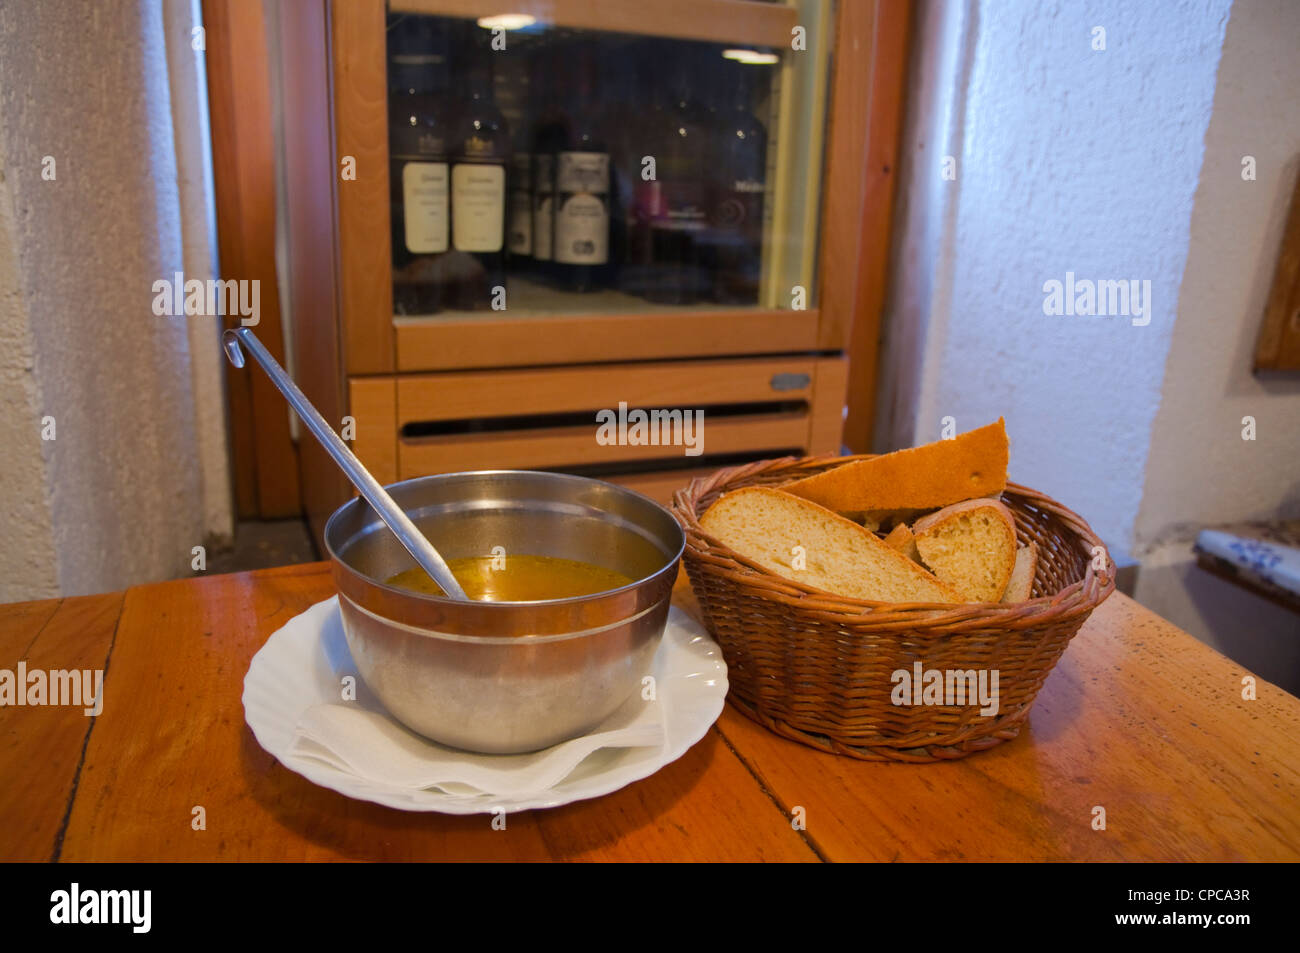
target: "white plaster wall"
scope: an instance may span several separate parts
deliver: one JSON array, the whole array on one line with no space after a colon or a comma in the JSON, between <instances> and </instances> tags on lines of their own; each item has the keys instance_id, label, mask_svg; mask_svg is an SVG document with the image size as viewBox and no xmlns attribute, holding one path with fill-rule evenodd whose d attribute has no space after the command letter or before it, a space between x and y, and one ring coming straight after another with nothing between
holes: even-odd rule
<instances>
[{"instance_id":1,"label":"white plaster wall","mask_svg":"<svg viewBox=\"0 0 1300 953\"><path fill-rule=\"evenodd\" d=\"M153 280L186 269L162 7L159 2L101 4L53 0L44 3L0 5L0 167L12 217L0 222L14 267L0 265L0 316L5 340L26 341L31 372L10 380L9 365L29 363L25 355L5 362L6 425L17 439L5 445L5 475L16 470L21 486L8 518L30 528L29 538L0 537L0 600L50 596L50 549L59 592L66 595L120 588L137 582L189 573L190 547L202 543L207 532L190 341L185 318L155 318L151 309ZM43 414L56 417L57 440L31 445ZM57 180L42 181L41 160L46 154L56 157ZM35 486L33 467L40 466L44 488Z\"/></svg>"},{"instance_id":2,"label":"white plaster wall","mask_svg":"<svg viewBox=\"0 0 1300 953\"><path fill-rule=\"evenodd\" d=\"M1156 417L1137 532L1139 546L1193 537L1199 527L1221 522L1300 516L1300 375L1259 378L1251 373L1252 359L1300 163L1300 4L1292 0L1237 0L1227 29L1212 118L1205 138L1205 159L1192 217L1191 241L1179 299L1178 319L1165 371L1163 396ZM1257 420L1257 440L1242 440L1242 419L1249 414ZM1256 158L1256 181L1242 180L1242 157Z\"/></svg>"},{"instance_id":3,"label":"white plaster wall","mask_svg":"<svg viewBox=\"0 0 1300 953\"><path fill-rule=\"evenodd\" d=\"M1136 536L1141 565L1136 595L1139 601L1293 693L1300 693L1300 616L1250 594L1196 567L1191 546L1203 526L1243 520L1300 518L1300 377L1289 375L1258 378L1249 369L1300 164L1300 5L1291 0L1236 0L1227 29L1199 188L1195 196L1190 247L1179 299L1179 314L1166 366L1162 400L1154 424ZM1257 440L1242 441L1242 417L1256 419ZM1256 158L1256 180L1242 180L1242 157Z\"/></svg>"},{"instance_id":4,"label":"white plaster wall","mask_svg":"<svg viewBox=\"0 0 1300 953\"><path fill-rule=\"evenodd\" d=\"M1119 555L1139 559L1137 600L1269 680L1300 693L1300 621L1297 616L1196 568L1190 546L1201 526L1238 520L1300 517L1300 380L1292 376L1256 378L1249 366L1300 160L1300 4L1288 0L1195 0L1079 5L931 0L920 4L900 173L900 227L887 316L877 450L935 439L943 415L955 416L960 431L1005 413L1012 441L1012 478L1050 492L1085 516ZM1068 271L1081 277L1150 279L1155 301L1151 325L1136 328L1125 318L1045 317L1042 284ZM940 162L947 153L958 159L957 180L943 182ZM1107 50L1095 53L1088 44L1093 26L1106 28ZM1242 417L1256 417L1258 440L1241 441ZM1241 180L1242 156L1255 156L1257 181Z\"/></svg>"},{"instance_id":5,"label":"white plaster wall","mask_svg":"<svg viewBox=\"0 0 1300 953\"><path fill-rule=\"evenodd\" d=\"M5 487L7 516L5 530L0 539L0 603L25 598L46 598L58 595L57 559L49 529L51 518L46 490L39 427L41 415L33 369L34 357L25 299L19 292L21 283L14 240L16 227L7 184L4 131L0 124L0 409L0 486Z\"/></svg>"},{"instance_id":6,"label":"white plaster wall","mask_svg":"<svg viewBox=\"0 0 1300 953\"><path fill-rule=\"evenodd\" d=\"M163 9L176 171L176 196L180 213L182 257L187 277L209 278L219 276L211 145L204 52L193 49L193 28L202 24L201 0L164 0ZM194 427L201 485L204 529L207 537L225 540L233 536L234 523L226 412L224 356L221 346L222 318L215 316L190 316L187 327L194 405Z\"/></svg>"},{"instance_id":7,"label":"white plaster wall","mask_svg":"<svg viewBox=\"0 0 1300 953\"><path fill-rule=\"evenodd\" d=\"M884 452L925 442L933 427L920 427L916 411L919 404L926 342L931 330L931 316L944 308L936 300L936 282L943 282L950 272L957 189L939 177L940 164L944 155L958 155L964 126L965 78L969 73L974 44L968 41L969 6L959 3L921 2L914 7L914 44L907 75L907 104L899 151L899 183L896 198L896 229L891 252L891 282L884 320L876 422L873 432L873 452Z\"/></svg>"},{"instance_id":8,"label":"white plaster wall","mask_svg":"<svg viewBox=\"0 0 1300 953\"><path fill-rule=\"evenodd\" d=\"M946 49L941 34L960 16L963 50L949 58L956 118L943 145L957 158L956 181L942 181L939 151L908 141L914 172L900 187L913 198L904 228L916 229L928 203L944 208L933 261L900 261L888 322L923 321L926 331L918 360L888 349L885 358L915 380L914 431L889 434L898 443L937 439L942 417L955 416L959 432L1005 415L1011 440L1011 478L1050 493L1083 515L1109 545L1128 550L1142 494L1144 469L1189 241L1189 228L1229 0L1176 0L1139 4L1111 0L1086 5L991 0L967 4L925 4L922 56ZM1065 279L1067 270L1081 278L1150 280L1154 304L1150 325L1137 328L1125 317L1050 317L1043 314L1044 281ZM1106 28L1106 50L1091 49L1094 26Z\"/></svg>"}]
</instances>

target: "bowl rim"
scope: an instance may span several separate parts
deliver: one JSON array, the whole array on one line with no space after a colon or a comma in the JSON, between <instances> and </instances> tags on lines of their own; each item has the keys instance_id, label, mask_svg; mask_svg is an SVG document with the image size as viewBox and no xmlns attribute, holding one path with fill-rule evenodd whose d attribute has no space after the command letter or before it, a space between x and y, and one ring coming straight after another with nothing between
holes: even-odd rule
<instances>
[{"instance_id":1,"label":"bowl rim","mask_svg":"<svg viewBox=\"0 0 1300 953\"><path fill-rule=\"evenodd\" d=\"M431 605L463 608L468 605L486 611L507 610L513 607L557 607L606 598L639 588L676 568L683 556L687 542L686 532L670 508L633 489L596 478L551 471L495 468L424 475L383 485L386 492L411 484L455 477L478 477L508 474L512 476L527 475L605 486L639 499L662 512L676 530L678 542L675 553L667 557L663 566L649 574L635 579L623 586L590 594L556 599L517 601L469 599L465 601L390 585L387 581L375 579L344 560L331 544L330 537L331 528L352 505L370 507L363 497L356 496L339 505L326 521L322 531L322 541L327 555L331 562L378 588L401 597L413 598ZM377 529L391 532L380 518Z\"/></svg>"}]
</instances>

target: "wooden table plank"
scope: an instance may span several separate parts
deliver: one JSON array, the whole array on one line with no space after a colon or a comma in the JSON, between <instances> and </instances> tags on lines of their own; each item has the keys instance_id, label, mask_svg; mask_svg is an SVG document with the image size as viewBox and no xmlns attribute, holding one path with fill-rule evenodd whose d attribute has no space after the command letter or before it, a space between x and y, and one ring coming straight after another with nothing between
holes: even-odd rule
<instances>
[{"instance_id":1,"label":"wooden table plank","mask_svg":"<svg viewBox=\"0 0 1300 953\"><path fill-rule=\"evenodd\" d=\"M892 860L1295 861L1300 859L1300 766L1295 738L1300 737L1300 700L1261 680L1255 702L1241 698L1244 669L1118 592L1092 615L1047 680L1019 739L956 762L921 765L862 762L822 753L774 735L729 706L718 724L721 732L788 812L795 804L805 808L810 840L830 860ZM1106 830L1092 829L1095 806L1105 808Z\"/></svg>"},{"instance_id":2,"label":"wooden table plank","mask_svg":"<svg viewBox=\"0 0 1300 953\"><path fill-rule=\"evenodd\" d=\"M49 861L55 857L57 841L73 794L87 736L92 731L97 718L86 715L83 706L0 706L0 832L0 861ZM3 606L0 627L0 666L17 673L19 661L24 661L28 672L58 670L102 670L107 667L123 599L122 592Z\"/></svg>"},{"instance_id":3,"label":"wooden table plank","mask_svg":"<svg viewBox=\"0 0 1300 953\"><path fill-rule=\"evenodd\" d=\"M73 708L0 710L0 766L13 781L0 790L0 845L6 858L49 859L70 797L74 800L58 857L70 860L572 859L587 860L1001 860L1300 860L1300 766L1296 754L1300 701L1262 681L1255 702L1240 697L1245 670L1118 594L1090 618L1047 681L1020 739L962 761L931 765L876 764L827 755L771 734L729 707L704 741L655 775L606 797L508 817L507 831L491 831L489 818L406 813L345 798L286 771L259 747L244 723L240 694L250 658L274 629L333 591L326 567L322 564L137 587L124 594L0 607L0 650L40 668L107 667L105 713L92 721ZM673 598L689 612L698 612L684 575ZM798 805L806 812L807 832L792 831L789 812ZM207 811L207 831L190 828L195 804ZM1107 810L1107 830L1091 828L1096 805Z\"/></svg>"},{"instance_id":4,"label":"wooden table plank","mask_svg":"<svg viewBox=\"0 0 1300 953\"><path fill-rule=\"evenodd\" d=\"M278 626L335 591L324 563L138 587L127 592L114 653L109 696L113 701L91 738L61 856L64 860L549 860L817 860L816 855L714 731L677 762L615 794L554 809L507 816L506 831L492 830L488 814L465 817L404 812L348 798L317 786L284 768L259 746L245 725L240 694L250 658ZM205 808L207 830L191 829L194 806Z\"/></svg>"},{"instance_id":5,"label":"wooden table plank","mask_svg":"<svg viewBox=\"0 0 1300 953\"><path fill-rule=\"evenodd\" d=\"M0 658L15 662L24 657L29 647L60 606L62 600L53 599L4 605L0 620Z\"/></svg>"}]
</instances>

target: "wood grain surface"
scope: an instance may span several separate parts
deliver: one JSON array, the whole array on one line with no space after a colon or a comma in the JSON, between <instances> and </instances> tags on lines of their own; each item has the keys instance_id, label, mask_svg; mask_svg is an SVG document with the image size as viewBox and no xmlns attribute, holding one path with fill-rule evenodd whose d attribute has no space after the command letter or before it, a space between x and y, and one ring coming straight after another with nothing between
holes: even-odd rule
<instances>
[{"instance_id":1,"label":"wood grain surface","mask_svg":"<svg viewBox=\"0 0 1300 953\"><path fill-rule=\"evenodd\" d=\"M644 781L597 800L507 817L506 831L492 830L490 815L463 817L409 813L350 799L317 786L287 770L260 748L245 724L240 694L250 658L277 627L334 591L324 564L142 586L126 593L113 663L111 701L92 733L60 858L72 861L135 860L549 860L817 860L815 854L715 732L681 758ZM192 830L194 807L204 808L207 830Z\"/></svg>"},{"instance_id":2,"label":"wood grain surface","mask_svg":"<svg viewBox=\"0 0 1300 953\"><path fill-rule=\"evenodd\" d=\"M471 316L401 317L393 320L399 371L429 371L738 356L757 354L788 354L816 350L820 312L816 309L796 311L759 308L695 310L662 308L651 313L565 314L543 317L506 316L504 311Z\"/></svg>"},{"instance_id":3,"label":"wood grain surface","mask_svg":"<svg viewBox=\"0 0 1300 953\"><path fill-rule=\"evenodd\" d=\"M871 452L877 394L880 389L877 379L883 315L888 284L897 165L907 91L907 75L914 5L906 0L876 0L872 43L865 157L862 163L863 201L859 239L860 259L855 292L854 314L849 345L848 409L843 424L843 442L855 453Z\"/></svg>"},{"instance_id":4,"label":"wood grain surface","mask_svg":"<svg viewBox=\"0 0 1300 953\"><path fill-rule=\"evenodd\" d=\"M1242 699L1243 669L1118 593L1093 614L1047 681L1019 739L961 761L929 765L867 763L827 755L775 736L729 707L711 732L682 758L640 782L601 798L507 817L506 831L491 830L490 817L407 813L342 797L283 768L259 747L244 721L240 692L250 659L275 629L333 591L325 563L141 586L116 595L0 607L0 666L107 667L104 714L92 720L67 707L0 709L0 768L9 782L0 792L0 855L7 859L118 860L877 860L1300 860L1300 701L1261 680L1256 701ZM674 598L687 612L699 612L683 574ZM205 809L206 830L193 830L194 807ZM1105 809L1105 830L1094 828L1097 807ZM807 829L791 824L797 807Z\"/></svg>"},{"instance_id":5,"label":"wood grain surface","mask_svg":"<svg viewBox=\"0 0 1300 953\"><path fill-rule=\"evenodd\" d=\"M84 706L47 706L35 707L0 707L0 850L0 861L48 861L55 858L68 806L76 792L76 781L87 737L97 720L84 714ZM106 670L123 601L123 593L108 594L0 606L0 667L16 673L19 661L25 661L27 670ZM105 671L104 694L108 698L108 679Z\"/></svg>"},{"instance_id":6,"label":"wood grain surface","mask_svg":"<svg viewBox=\"0 0 1300 953\"><path fill-rule=\"evenodd\" d=\"M1300 853L1300 700L1270 683L1256 680L1256 701L1242 699L1243 679L1251 673L1125 596L1117 592L1091 615L1045 683L1019 739L955 762L920 765L863 762L822 753L776 736L728 705L716 726L785 810L804 807L808 836L819 852L832 860L994 861L1296 861ZM678 593L677 603L697 615L690 593ZM1097 807L1104 809L1105 830L1094 829Z\"/></svg>"},{"instance_id":7,"label":"wood grain surface","mask_svg":"<svg viewBox=\"0 0 1300 953\"><path fill-rule=\"evenodd\" d=\"M203 5L213 160L213 181L221 280L253 281L259 289L257 324L253 333L280 364L287 364L286 335L281 315L276 256L276 165L271 70L262 5L235 0L207 0ZM292 440L288 415L282 411L283 399L269 378L258 369L238 369L223 361L230 401L234 485L238 512L241 517L269 519L297 516L301 509L297 444ZM226 314L225 328L240 327L244 316Z\"/></svg>"},{"instance_id":8,"label":"wood grain surface","mask_svg":"<svg viewBox=\"0 0 1300 953\"><path fill-rule=\"evenodd\" d=\"M282 235L288 306L285 316L293 345L292 377L321 415L338 429L349 409L345 394L339 298L339 274L335 240L337 225L333 188L341 173L333 144L329 43L330 22L328 5L311 0L294 0L263 4L272 46L269 55L277 69L280 95L278 105L284 175ZM318 441L304 438L297 443L302 502L318 548L323 539L319 528L353 490ZM261 375L255 369L244 376Z\"/></svg>"},{"instance_id":9,"label":"wood grain surface","mask_svg":"<svg viewBox=\"0 0 1300 953\"><path fill-rule=\"evenodd\" d=\"M530 14L543 24L585 30L597 30L741 44L780 46L788 43L797 15L794 7L750 0L659 0L653 13L648 12L644 0L602 0L598 3L587 0L516 0L509 7L509 12ZM393 11L470 18L484 14L483 0L391 0L390 7Z\"/></svg>"},{"instance_id":10,"label":"wood grain surface","mask_svg":"<svg viewBox=\"0 0 1300 953\"><path fill-rule=\"evenodd\" d=\"M1290 200L1287 222L1273 272L1273 277L1257 342L1253 370L1258 371L1300 371L1300 176L1297 177Z\"/></svg>"},{"instance_id":11,"label":"wood grain surface","mask_svg":"<svg viewBox=\"0 0 1300 953\"><path fill-rule=\"evenodd\" d=\"M330 4L335 151L334 164L339 272L339 303L343 333L342 352L345 376L392 373L394 365L387 96L386 16L384 0L352 0ZM343 163L346 156L355 160L355 177L343 179Z\"/></svg>"},{"instance_id":12,"label":"wood grain surface","mask_svg":"<svg viewBox=\"0 0 1300 953\"><path fill-rule=\"evenodd\" d=\"M483 469L559 469L579 466L661 460L681 454L680 448L648 444L603 444L596 442L594 424L582 425L404 438L398 444L399 480L430 474ZM810 417L806 409L792 411L716 417L708 422L704 445L710 454L750 454L759 458L763 453L803 447L810 431Z\"/></svg>"}]
</instances>

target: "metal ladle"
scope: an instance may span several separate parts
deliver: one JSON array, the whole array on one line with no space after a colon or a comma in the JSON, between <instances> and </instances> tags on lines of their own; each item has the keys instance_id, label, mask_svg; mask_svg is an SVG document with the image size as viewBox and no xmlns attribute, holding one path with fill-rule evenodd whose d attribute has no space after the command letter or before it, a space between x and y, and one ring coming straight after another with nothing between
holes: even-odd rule
<instances>
[{"instance_id":1,"label":"metal ladle","mask_svg":"<svg viewBox=\"0 0 1300 953\"><path fill-rule=\"evenodd\" d=\"M224 331L222 342L226 354L234 367L241 368L246 364L241 346L246 347L309 429L365 499L416 561L451 598L472 602L453 575L445 561L434 547L361 463L272 356L248 328L241 327Z\"/></svg>"}]
</instances>

